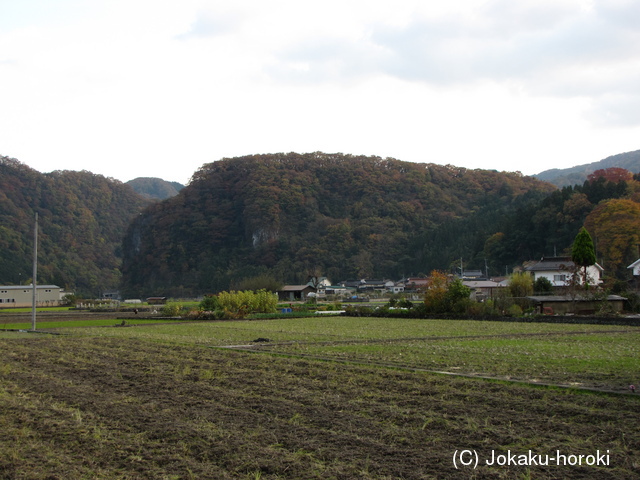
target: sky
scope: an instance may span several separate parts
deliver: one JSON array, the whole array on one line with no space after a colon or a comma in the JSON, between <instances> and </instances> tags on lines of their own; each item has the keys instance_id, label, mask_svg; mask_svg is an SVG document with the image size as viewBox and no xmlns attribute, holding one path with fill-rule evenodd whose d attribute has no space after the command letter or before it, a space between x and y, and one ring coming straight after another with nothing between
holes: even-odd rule
<instances>
[{"instance_id":1,"label":"sky","mask_svg":"<svg viewBox=\"0 0 640 480\"><path fill-rule=\"evenodd\" d=\"M0 155L11 157L43 173L58 170L86 170L122 181L140 177L157 177L185 184L202 165L228 157L277 152L321 152L390 157L406 161L535 174L551 168L564 168L594 162L612 155L640 149L640 2L633 0L446 0L322 0L0 0Z\"/></svg>"}]
</instances>

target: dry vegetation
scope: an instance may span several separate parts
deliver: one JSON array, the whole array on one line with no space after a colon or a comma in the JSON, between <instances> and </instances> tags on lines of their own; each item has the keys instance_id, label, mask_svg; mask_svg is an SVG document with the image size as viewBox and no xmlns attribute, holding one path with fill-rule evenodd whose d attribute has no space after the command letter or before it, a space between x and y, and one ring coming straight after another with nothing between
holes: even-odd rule
<instances>
[{"instance_id":1,"label":"dry vegetation","mask_svg":"<svg viewBox=\"0 0 640 480\"><path fill-rule=\"evenodd\" d=\"M631 395L585 393L334 362L301 359L207 347L158 342L150 338L41 336L31 335L26 338L0 339L0 479L303 479L562 478L632 479L640 474L638 398ZM492 450L541 453L594 454L597 450L610 452L610 467L480 467L475 472L455 470L451 462L455 449L470 448L487 457Z\"/></svg>"}]
</instances>

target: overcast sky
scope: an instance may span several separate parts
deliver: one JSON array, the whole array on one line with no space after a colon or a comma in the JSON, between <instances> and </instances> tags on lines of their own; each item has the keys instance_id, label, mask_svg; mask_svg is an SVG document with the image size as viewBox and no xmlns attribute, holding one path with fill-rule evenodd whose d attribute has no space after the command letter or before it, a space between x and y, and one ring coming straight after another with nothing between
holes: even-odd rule
<instances>
[{"instance_id":1,"label":"overcast sky","mask_svg":"<svg viewBox=\"0 0 640 480\"><path fill-rule=\"evenodd\" d=\"M43 173L55 170L87 170L124 181L145 175L186 183L201 165L223 158L262 153L323 151L391 157L401 160L530 173L593 162L615 154L640 149L640 2L631 0L499 0L495 1L365 0L173 0L0 0L0 155L10 156Z\"/></svg>"}]
</instances>

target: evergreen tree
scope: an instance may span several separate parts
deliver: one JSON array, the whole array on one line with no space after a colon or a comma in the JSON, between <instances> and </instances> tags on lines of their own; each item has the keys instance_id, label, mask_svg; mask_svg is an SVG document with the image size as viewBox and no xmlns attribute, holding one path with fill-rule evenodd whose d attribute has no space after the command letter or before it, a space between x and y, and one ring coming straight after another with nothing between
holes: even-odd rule
<instances>
[{"instance_id":1,"label":"evergreen tree","mask_svg":"<svg viewBox=\"0 0 640 480\"><path fill-rule=\"evenodd\" d=\"M586 228L582 227L578 233L573 243L571 257L576 266L582 267L583 285L588 289L587 267L596 264L596 258L594 246L592 239Z\"/></svg>"}]
</instances>

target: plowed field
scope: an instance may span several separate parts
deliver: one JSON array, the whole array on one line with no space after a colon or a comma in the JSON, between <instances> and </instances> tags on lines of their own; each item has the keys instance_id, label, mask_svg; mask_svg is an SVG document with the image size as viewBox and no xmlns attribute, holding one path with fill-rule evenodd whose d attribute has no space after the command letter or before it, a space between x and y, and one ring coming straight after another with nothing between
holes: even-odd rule
<instances>
[{"instance_id":1,"label":"plowed field","mask_svg":"<svg viewBox=\"0 0 640 480\"><path fill-rule=\"evenodd\" d=\"M161 344L143 339L35 336L23 339L0 339L0 479L415 479L520 478L631 479L640 477L640 401L632 395L578 393L570 391L356 365L195 346ZM538 454L592 455L608 451L609 466L562 466L484 465L491 454L526 453L530 450ZM453 452L467 448L480 454L478 469L454 469Z\"/></svg>"}]
</instances>

